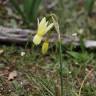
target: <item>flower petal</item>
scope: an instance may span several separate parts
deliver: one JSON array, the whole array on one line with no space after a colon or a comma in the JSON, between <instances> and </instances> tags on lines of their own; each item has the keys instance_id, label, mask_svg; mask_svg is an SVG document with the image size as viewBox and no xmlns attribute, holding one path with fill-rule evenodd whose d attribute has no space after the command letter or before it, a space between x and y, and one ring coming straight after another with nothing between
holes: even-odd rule
<instances>
[{"instance_id":1,"label":"flower petal","mask_svg":"<svg viewBox=\"0 0 96 96\"><path fill-rule=\"evenodd\" d=\"M52 28L54 24L52 23L49 25L48 26L46 30L47 33L51 28Z\"/></svg>"},{"instance_id":2,"label":"flower petal","mask_svg":"<svg viewBox=\"0 0 96 96\"><path fill-rule=\"evenodd\" d=\"M33 43L36 45L39 45L41 43L42 37L37 35L35 35L33 39Z\"/></svg>"},{"instance_id":3,"label":"flower petal","mask_svg":"<svg viewBox=\"0 0 96 96\"><path fill-rule=\"evenodd\" d=\"M44 25L44 26L38 28L37 33L38 35L42 37L44 35L45 35L47 27L47 26Z\"/></svg>"},{"instance_id":4,"label":"flower petal","mask_svg":"<svg viewBox=\"0 0 96 96\"><path fill-rule=\"evenodd\" d=\"M46 23L46 18L45 17L40 21L39 25L40 27Z\"/></svg>"},{"instance_id":5,"label":"flower petal","mask_svg":"<svg viewBox=\"0 0 96 96\"><path fill-rule=\"evenodd\" d=\"M44 31L46 31L48 22L46 22L46 18L44 17L38 25L38 28L37 33L40 37L41 36L45 35L46 32Z\"/></svg>"}]
</instances>

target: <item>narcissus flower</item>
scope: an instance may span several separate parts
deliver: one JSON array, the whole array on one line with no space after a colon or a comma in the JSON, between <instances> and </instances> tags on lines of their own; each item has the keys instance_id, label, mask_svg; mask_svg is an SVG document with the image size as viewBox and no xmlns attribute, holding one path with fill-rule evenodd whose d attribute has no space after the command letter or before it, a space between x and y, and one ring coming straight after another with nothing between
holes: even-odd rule
<instances>
[{"instance_id":1,"label":"narcissus flower","mask_svg":"<svg viewBox=\"0 0 96 96\"><path fill-rule=\"evenodd\" d=\"M42 54L46 54L48 50L49 42L47 41L45 41L42 46Z\"/></svg>"},{"instance_id":2,"label":"narcissus flower","mask_svg":"<svg viewBox=\"0 0 96 96\"><path fill-rule=\"evenodd\" d=\"M40 24L38 20L38 26L37 33L34 37L33 39L33 43L36 45L39 45L40 44L43 37L53 26L53 23L49 24L48 25L48 20L47 22L45 16L41 21Z\"/></svg>"}]
</instances>

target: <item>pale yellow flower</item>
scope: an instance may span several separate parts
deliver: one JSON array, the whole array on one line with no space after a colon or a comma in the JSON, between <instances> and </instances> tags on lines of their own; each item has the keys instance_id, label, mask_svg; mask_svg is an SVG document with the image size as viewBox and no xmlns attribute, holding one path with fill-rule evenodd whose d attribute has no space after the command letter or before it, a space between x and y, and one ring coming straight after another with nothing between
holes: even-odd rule
<instances>
[{"instance_id":1,"label":"pale yellow flower","mask_svg":"<svg viewBox=\"0 0 96 96\"><path fill-rule=\"evenodd\" d=\"M38 20L38 25L37 34L34 36L33 41L35 45L39 45L41 42L43 36L53 27L53 23L52 23L48 25L48 20L47 22L45 17L41 20L40 24Z\"/></svg>"},{"instance_id":2,"label":"pale yellow flower","mask_svg":"<svg viewBox=\"0 0 96 96\"><path fill-rule=\"evenodd\" d=\"M42 46L42 54L46 54L48 50L49 42L47 41L45 41Z\"/></svg>"}]
</instances>

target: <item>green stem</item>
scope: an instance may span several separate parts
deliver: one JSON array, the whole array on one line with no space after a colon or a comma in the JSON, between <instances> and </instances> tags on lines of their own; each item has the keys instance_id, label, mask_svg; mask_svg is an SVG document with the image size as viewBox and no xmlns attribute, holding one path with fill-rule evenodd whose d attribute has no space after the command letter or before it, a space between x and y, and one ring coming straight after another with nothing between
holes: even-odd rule
<instances>
[{"instance_id":1,"label":"green stem","mask_svg":"<svg viewBox=\"0 0 96 96\"><path fill-rule=\"evenodd\" d=\"M60 65L60 75L61 87L61 96L63 96L63 72L62 59L62 52L61 43L61 39L59 37L59 53Z\"/></svg>"},{"instance_id":2,"label":"green stem","mask_svg":"<svg viewBox=\"0 0 96 96\"><path fill-rule=\"evenodd\" d=\"M57 19L57 16L54 14L50 14L52 15L52 19L54 24L54 26L56 30L58 35L59 47L59 59L60 69L59 73L60 71L60 76L61 90L61 96L63 96L63 72L62 59L62 54L61 41L60 31L59 26Z\"/></svg>"}]
</instances>

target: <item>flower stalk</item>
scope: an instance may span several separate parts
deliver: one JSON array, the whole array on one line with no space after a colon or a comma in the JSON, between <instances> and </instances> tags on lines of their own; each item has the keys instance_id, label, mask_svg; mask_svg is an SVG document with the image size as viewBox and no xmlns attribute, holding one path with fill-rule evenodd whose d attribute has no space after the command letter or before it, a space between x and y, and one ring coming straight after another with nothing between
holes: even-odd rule
<instances>
[{"instance_id":1,"label":"flower stalk","mask_svg":"<svg viewBox=\"0 0 96 96\"><path fill-rule=\"evenodd\" d=\"M61 96L63 96L63 71L62 58L62 54L61 41L60 31L58 21L57 23L57 19L56 21L55 18L53 16L57 17L53 14L52 18L53 20L54 26L57 32L58 36L59 49L59 58L60 70L60 77L61 89Z\"/></svg>"},{"instance_id":2,"label":"flower stalk","mask_svg":"<svg viewBox=\"0 0 96 96\"><path fill-rule=\"evenodd\" d=\"M39 45L41 42L44 35L54 26L57 32L58 36L59 50L59 57L60 71L60 80L61 86L60 90L61 88L60 92L61 94L59 95L63 96L63 72L62 59L62 53L61 42L61 38L60 34L59 25L57 21L58 20L54 20L57 19L53 17L53 16L57 17L53 14L52 17L53 22L54 23L48 24L48 20L47 22L45 17L41 20L40 24L38 20L38 26L37 33L34 37L33 39L33 43L36 45ZM48 45L49 45L47 41L46 40L43 44L42 49L42 53L45 54L46 53L48 49Z\"/></svg>"}]
</instances>

